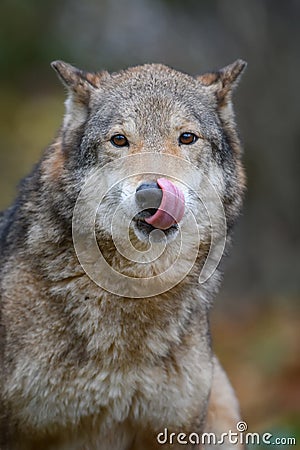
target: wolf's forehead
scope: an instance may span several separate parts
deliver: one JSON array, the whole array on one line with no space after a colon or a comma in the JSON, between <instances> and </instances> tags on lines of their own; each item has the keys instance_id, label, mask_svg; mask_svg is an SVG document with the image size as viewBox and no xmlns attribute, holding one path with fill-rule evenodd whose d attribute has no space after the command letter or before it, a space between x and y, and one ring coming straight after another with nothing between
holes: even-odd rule
<instances>
[{"instance_id":1,"label":"wolf's forehead","mask_svg":"<svg viewBox=\"0 0 300 450\"><path fill-rule=\"evenodd\" d=\"M115 74L105 80L98 91L98 97L100 102L105 96L112 104L117 103L120 108L123 104L127 107L146 104L168 108L171 106L180 103L186 104L188 100L192 100L196 97L203 97L203 100L207 100L205 93L206 91L196 79L191 76L172 69L165 66L153 64L131 68Z\"/></svg>"},{"instance_id":2,"label":"wolf's forehead","mask_svg":"<svg viewBox=\"0 0 300 450\"><path fill-rule=\"evenodd\" d=\"M184 105L184 103L173 97L165 94L162 96L157 93L153 94L144 92L143 93L134 95L127 99L121 98L116 98L112 101L100 105L95 115L95 124L99 124L103 132L109 132L111 128L116 128L120 127L125 133L128 128L134 133L143 134L150 130L166 130L179 126L182 121L188 119L192 120L193 116L192 111Z\"/></svg>"},{"instance_id":3,"label":"wolf's forehead","mask_svg":"<svg viewBox=\"0 0 300 450\"><path fill-rule=\"evenodd\" d=\"M175 126L185 120L197 120L200 114L211 109L208 99L203 94L200 88L196 88L196 83L191 82L190 85L184 77L180 84L180 77L155 77L152 73L149 77L128 77L118 80L118 83L111 83L100 90L94 103L95 115L96 120L107 128L128 122L133 123L142 131L144 127L149 129L150 124L157 129Z\"/></svg>"},{"instance_id":4,"label":"wolf's forehead","mask_svg":"<svg viewBox=\"0 0 300 450\"><path fill-rule=\"evenodd\" d=\"M111 75L110 81L116 85L122 85L123 87L130 86L138 87L142 86L151 90L152 88L156 89L167 86L171 89L185 83L190 86L198 84L196 79L190 75L175 70L166 66L158 64L146 64L146 65L134 67L128 69Z\"/></svg>"},{"instance_id":5,"label":"wolf's forehead","mask_svg":"<svg viewBox=\"0 0 300 450\"><path fill-rule=\"evenodd\" d=\"M171 101L175 102L180 100L184 101L185 97L192 94L192 87L187 84L180 84L178 80L169 77L163 78L150 77L146 78L128 78L117 80L111 80L114 81L103 85L102 89L100 89L98 97L100 101L105 97L113 103L117 102L119 106L125 105L127 106L146 103L166 105ZM196 90L194 88L194 94L196 94Z\"/></svg>"}]
</instances>

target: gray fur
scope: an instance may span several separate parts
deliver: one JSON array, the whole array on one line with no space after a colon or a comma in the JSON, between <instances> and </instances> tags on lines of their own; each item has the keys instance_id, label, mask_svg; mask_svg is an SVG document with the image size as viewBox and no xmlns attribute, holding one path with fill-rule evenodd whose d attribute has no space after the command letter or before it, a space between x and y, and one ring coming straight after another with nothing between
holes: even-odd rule
<instances>
[{"instance_id":1,"label":"gray fur","mask_svg":"<svg viewBox=\"0 0 300 450\"><path fill-rule=\"evenodd\" d=\"M195 78L162 65L146 65L111 74L104 72L90 74L59 61L52 63L68 91L64 122L56 138L28 177L23 180L16 202L0 216L1 370L0 397L1 401L0 450L81 449L146 450L160 448L155 440L155 435L165 427L176 432L202 432L207 429L220 433L237 421L239 416L237 404L229 383L212 354L208 322L209 306L218 286L220 276L218 272L201 288L196 278L208 250L209 238L199 253L195 269L178 285L157 297L138 300L117 297L96 286L85 273L77 260L72 241L72 215L76 200L88 175L94 170L131 152L164 152L187 158L204 174L218 174L212 181L220 193L229 231L239 214L245 182L241 159L241 151L232 109L231 95L246 64L240 60L218 72L206 74ZM99 223L97 238L108 260L115 260L133 276L143 269L136 264L126 266L124 259L116 257L111 237ZM191 122L201 137L192 148L178 148L174 123ZM117 128L130 130L130 148L114 149L109 140ZM107 200L111 208L120 202L121 190ZM197 206L197 199L191 196L191 202Z\"/></svg>"}]
</instances>

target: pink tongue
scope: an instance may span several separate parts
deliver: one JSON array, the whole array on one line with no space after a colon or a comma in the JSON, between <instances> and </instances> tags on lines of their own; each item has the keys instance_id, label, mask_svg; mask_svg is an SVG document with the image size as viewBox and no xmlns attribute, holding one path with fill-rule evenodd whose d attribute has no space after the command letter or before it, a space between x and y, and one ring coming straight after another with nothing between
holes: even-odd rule
<instances>
[{"instance_id":1,"label":"pink tongue","mask_svg":"<svg viewBox=\"0 0 300 450\"><path fill-rule=\"evenodd\" d=\"M184 195L181 190L177 187L170 181L164 178L161 178L156 181L163 193L161 203L158 209L155 214L150 217L145 219L146 222L156 228L160 229L165 230L169 228L173 225L181 220L184 214L185 204Z\"/></svg>"}]
</instances>

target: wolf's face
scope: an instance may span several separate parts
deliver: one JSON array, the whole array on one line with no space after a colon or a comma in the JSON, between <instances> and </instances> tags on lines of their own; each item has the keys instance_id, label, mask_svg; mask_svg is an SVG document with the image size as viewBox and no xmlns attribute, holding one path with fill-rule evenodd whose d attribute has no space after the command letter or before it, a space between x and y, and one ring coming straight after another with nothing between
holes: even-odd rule
<instances>
[{"instance_id":1,"label":"wolf's face","mask_svg":"<svg viewBox=\"0 0 300 450\"><path fill-rule=\"evenodd\" d=\"M242 61L238 61L218 72L206 74L195 78L161 65L147 65L134 68L111 75L105 72L93 74L85 73L61 62L52 63L69 91L63 128L63 147L66 155L65 170L69 171L76 180L76 196L83 187L85 182L94 176L96 181L86 192L85 202L94 194L97 205L96 229L101 234L115 237L120 240L127 234L132 241L148 243L151 234L154 242L163 239L168 243L177 239L181 227L189 228L192 220L197 226L203 240L209 243L211 230L211 215L221 214L219 206L213 203L220 202L229 227L238 213L244 183L244 176L240 161L240 151L231 102L231 93L245 65ZM97 181L106 179L100 196Z\"/></svg>"}]
</instances>

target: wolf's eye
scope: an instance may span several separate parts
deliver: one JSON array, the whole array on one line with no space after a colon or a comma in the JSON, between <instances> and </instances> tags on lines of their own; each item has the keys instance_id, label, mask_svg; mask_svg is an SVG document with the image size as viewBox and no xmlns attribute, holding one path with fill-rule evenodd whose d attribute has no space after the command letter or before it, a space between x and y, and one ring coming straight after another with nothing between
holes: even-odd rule
<instances>
[{"instance_id":1,"label":"wolf's eye","mask_svg":"<svg viewBox=\"0 0 300 450\"><path fill-rule=\"evenodd\" d=\"M195 134L188 132L184 132L186 133L182 133L179 138L179 143L184 145L188 145L192 144L198 140L198 138Z\"/></svg>"},{"instance_id":2,"label":"wolf's eye","mask_svg":"<svg viewBox=\"0 0 300 450\"><path fill-rule=\"evenodd\" d=\"M110 140L110 141L114 146L119 147L124 147L129 145L129 143L127 139L124 135L120 134L116 134L118 135L114 135Z\"/></svg>"}]
</instances>

